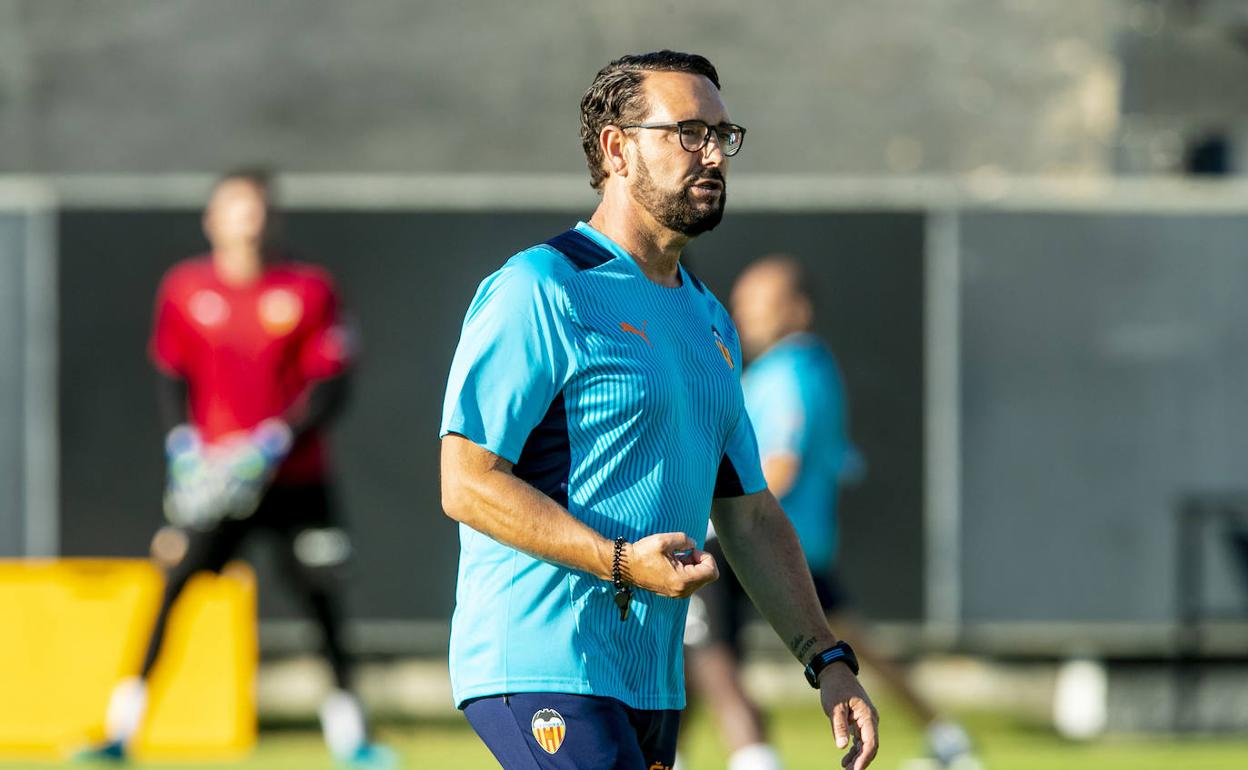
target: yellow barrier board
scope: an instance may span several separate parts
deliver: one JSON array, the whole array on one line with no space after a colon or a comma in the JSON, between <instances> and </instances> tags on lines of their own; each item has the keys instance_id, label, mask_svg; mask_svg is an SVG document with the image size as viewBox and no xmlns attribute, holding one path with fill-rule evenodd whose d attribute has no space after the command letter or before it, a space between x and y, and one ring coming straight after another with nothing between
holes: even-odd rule
<instances>
[{"instance_id":1,"label":"yellow barrier board","mask_svg":"<svg viewBox=\"0 0 1248 770\"><path fill-rule=\"evenodd\" d=\"M0 758L61 759L103 738L103 718L114 685L139 670L163 589L163 574L147 560L0 560ZM255 681L257 666L256 595L254 574L244 565L235 562L220 577L206 572L193 578L172 610L161 655L150 678L147 717L131 748L136 760L228 760L244 755L254 746L256 735Z\"/></svg>"}]
</instances>

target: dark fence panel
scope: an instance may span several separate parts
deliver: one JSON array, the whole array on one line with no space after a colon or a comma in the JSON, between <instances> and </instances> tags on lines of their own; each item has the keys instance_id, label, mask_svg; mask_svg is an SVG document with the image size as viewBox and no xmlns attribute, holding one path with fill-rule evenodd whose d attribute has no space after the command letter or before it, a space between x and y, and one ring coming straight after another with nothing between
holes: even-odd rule
<instances>
[{"instance_id":1,"label":"dark fence panel","mask_svg":"<svg viewBox=\"0 0 1248 770\"><path fill-rule=\"evenodd\" d=\"M335 432L334 448L342 482L342 502L357 546L351 613L364 618L445 619L452 605L457 551L456 528L440 513L437 478L437 434L445 377L464 312L478 281L514 252L575 223L576 214L294 212L286 216L285 232L294 252L331 270L363 332L363 356L352 407ZM745 261L770 251L790 250L809 264L821 303L818 324L847 372L854 434L871 464L866 482L846 493L843 568L863 610L872 617L917 618L921 611L922 541L922 217L915 214L731 214L717 231L695 242L688 255L695 271L722 297ZM61 370L63 551L67 554L139 555L158 523L162 465L151 370L144 353L153 295L161 273L175 261L204 248L196 212L110 212L69 210L60 219ZM265 590L262 608L266 615L287 615L292 609L282 595ZM261 581L269 582L270 571L261 556Z\"/></svg>"}]
</instances>

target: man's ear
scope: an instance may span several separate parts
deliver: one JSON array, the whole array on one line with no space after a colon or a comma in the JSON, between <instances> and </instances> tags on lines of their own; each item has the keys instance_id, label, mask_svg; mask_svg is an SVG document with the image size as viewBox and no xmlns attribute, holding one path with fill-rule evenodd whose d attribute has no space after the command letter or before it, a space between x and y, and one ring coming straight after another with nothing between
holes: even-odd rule
<instances>
[{"instance_id":1,"label":"man's ear","mask_svg":"<svg viewBox=\"0 0 1248 770\"><path fill-rule=\"evenodd\" d=\"M628 176L629 163L624 151L625 145L625 135L623 130L616 126L610 125L603 127L599 135L600 148L604 157L605 167L609 174L624 177Z\"/></svg>"}]
</instances>

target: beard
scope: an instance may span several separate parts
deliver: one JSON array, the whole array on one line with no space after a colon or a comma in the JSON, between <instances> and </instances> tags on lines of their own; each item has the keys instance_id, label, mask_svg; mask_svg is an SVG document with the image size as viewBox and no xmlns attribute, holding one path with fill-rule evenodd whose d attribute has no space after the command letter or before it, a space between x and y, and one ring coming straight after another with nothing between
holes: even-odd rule
<instances>
[{"instance_id":1,"label":"beard","mask_svg":"<svg viewBox=\"0 0 1248 770\"><path fill-rule=\"evenodd\" d=\"M669 229L689 237L693 237L714 229L721 221L726 201L726 184L721 170L714 168L706 169L683 180L678 188L673 190L662 190L656 184L644 160L638 156L636 180L633 186L633 196L658 223ZM713 179L719 181L723 186L716 202L712 204L699 203L691 197L690 190L699 180Z\"/></svg>"}]
</instances>

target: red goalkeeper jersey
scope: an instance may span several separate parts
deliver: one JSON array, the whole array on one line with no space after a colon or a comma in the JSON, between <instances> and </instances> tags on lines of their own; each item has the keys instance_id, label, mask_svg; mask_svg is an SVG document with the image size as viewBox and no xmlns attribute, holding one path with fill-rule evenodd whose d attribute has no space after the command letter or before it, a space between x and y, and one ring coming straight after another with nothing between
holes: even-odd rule
<instances>
[{"instance_id":1,"label":"red goalkeeper jersey","mask_svg":"<svg viewBox=\"0 0 1248 770\"><path fill-rule=\"evenodd\" d=\"M179 262L166 273L158 293L150 353L159 370L188 382L190 420L210 443L229 434L250 429L267 418L285 416L298 409L312 382L342 373L351 362L351 342L340 321L337 299L330 277L317 267L285 261L268 266L256 283L242 287L227 286L217 276L209 256ZM314 429L297 441L275 479L288 483L319 482L325 473L326 461L322 437Z\"/></svg>"}]
</instances>

